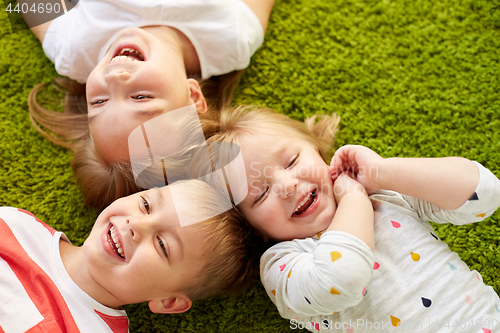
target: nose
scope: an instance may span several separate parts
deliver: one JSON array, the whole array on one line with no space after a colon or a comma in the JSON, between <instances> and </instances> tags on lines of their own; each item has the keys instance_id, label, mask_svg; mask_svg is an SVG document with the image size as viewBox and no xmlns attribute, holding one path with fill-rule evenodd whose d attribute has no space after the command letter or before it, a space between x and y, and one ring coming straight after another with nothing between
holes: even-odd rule
<instances>
[{"instance_id":1,"label":"nose","mask_svg":"<svg viewBox=\"0 0 500 333\"><path fill-rule=\"evenodd\" d=\"M110 85L111 85L125 82L131 78L131 73L123 69L119 69L111 71L109 73L105 74L105 80L109 86Z\"/></svg>"},{"instance_id":2,"label":"nose","mask_svg":"<svg viewBox=\"0 0 500 333\"><path fill-rule=\"evenodd\" d=\"M149 219L145 216L141 218L131 216L127 218L127 225L133 241L138 242L146 235L149 233L154 233L156 228L160 224L154 219Z\"/></svg>"},{"instance_id":3,"label":"nose","mask_svg":"<svg viewBox=\"0 0 500 333\"><path fill-rule=\"evenodd\" d=\"M297 187L298 183L298 179L288 172L286 172L282 175L281 180L281 185L282 191L281 196L282 194L283 199L285 199L289 197L296 192Z\"/></svg>"}]
</instances>

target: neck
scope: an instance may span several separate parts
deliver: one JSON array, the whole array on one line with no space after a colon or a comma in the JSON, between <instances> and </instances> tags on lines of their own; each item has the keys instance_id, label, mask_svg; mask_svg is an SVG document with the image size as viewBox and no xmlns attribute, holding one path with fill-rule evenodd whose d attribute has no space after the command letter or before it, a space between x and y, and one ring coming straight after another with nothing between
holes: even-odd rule
<instances>
[{"instance_id":1,"label":"neck","mask_svg":"<svg viewBox=\"0 0 500 333\"><path fill-rule=\"evenodd\" d=\"M77 285L82 290L96 301L108 307L119 309L124 304L120 304L119 300L117 299L94 281L88 271L84 257L83 248L75 246L61 239L59 245L61 258L65 268L69 276Z\"/></svg>"},{"instance_id":2,"label":"neck","mask_svg":"<svg viewBox=\"0 0 500 333\"><path fill-rule=\"evenodd\" d=\"M142 28L144 30L155 36L171 47L175 51L177 52L182 59L188 76L193 76L202 74L199 59L196 50L190 40L180 31L171 27L163 26L147 26Z\"/></svg>"}]
</instances>

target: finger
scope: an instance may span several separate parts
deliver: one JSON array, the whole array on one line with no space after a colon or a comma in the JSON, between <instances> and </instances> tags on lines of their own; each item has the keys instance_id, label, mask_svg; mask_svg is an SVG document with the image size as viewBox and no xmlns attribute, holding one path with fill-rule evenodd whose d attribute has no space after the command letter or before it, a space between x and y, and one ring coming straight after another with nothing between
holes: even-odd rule
<instances>
[{"instance_id":1,"label":"finger","mask_svg":"<svg viewBox=\"0 0 500 333\"><path fill-rule=\"evenodd\" d=\"M352 168L356 166L357 166L356 156L356 152L357 150L355 145L348 145L340 148L336 153L334 157L336 158L336 164L337 162L338 164L337 159L340 160L344 167L345 168Z\"/></svg>"},{"instance_id":2,"label":"finger","mask_svg":"<svg viewBox=\"0 0 500 333\"><path fill-rule=\"evenodd\" d=\"M337 150L337 151L332 158L330 165L330 167L337 168L339 168L343 163L343 159L341 156L342 153Z\"/></svg>"},{"instance_id":3,"label":"finger","mask_svg":"<svg viewBox=\"0 0 500 333\"><path fill-rule=\"evenodd\" d=\"M338 177L339 173L338 169L331 169L330 172L330 176L333 181L335 181Z\"/></svg>"}]
</instances>

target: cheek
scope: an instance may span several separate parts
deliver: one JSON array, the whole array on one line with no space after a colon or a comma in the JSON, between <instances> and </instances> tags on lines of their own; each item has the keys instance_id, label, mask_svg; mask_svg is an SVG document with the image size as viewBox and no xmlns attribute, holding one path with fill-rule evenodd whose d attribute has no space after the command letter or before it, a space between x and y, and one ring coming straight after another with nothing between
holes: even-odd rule
<instances>
[{"instance_id":1,"label":"cheek","mask_svg":"<svg viewBox=\"0 0 500 333\"><path fill-rule=\"evenodd\" d=\"M259 210L255 212L254 217L255 224L258 224L261 229L268 231L276 228L278 225L283 223L282 221L287 220L287 217L284 212L281 206L276 203L269 200L270 201L265 203L267 204L262 206Z\"/></svg>"},{"instance_id":2,"label":"cheek","mask_svg":"<svg viewBox=\"0 0 500 333\"><path fill-rule=\"evenodd\" d=\"M322 203L323 205L323 218L325 221L327 227L331 222L336 212L337 207L336 202L333 196L333 194L330 198L330 196L326 197L325 196L321 199L324 199Z\"/></svg>"},{"instance_id":3,"label":"cheek","mask_svg":"<svg viewBox=\"0 0 500 333\"><path fill-rule=\"evenodd\" d=\"M316 182L319 186L320 188L320 192L324 195L330 198L331 197L333 201L333 182L331 178L329 173L327 172L326 174L319 177L317 177Z\"/></svg>"},{"instance_id":4,"label":"cheek","mask_svg":"<svg viewBox=\"0 0 500 333\"><path fill-rule=\"evenodd\" d=\"M318 175L321 177L328 177L329 179L329 167L321 160L322 161L317 161L316 166L317 172L318 170Z\"/></svg>"}]
</instances>

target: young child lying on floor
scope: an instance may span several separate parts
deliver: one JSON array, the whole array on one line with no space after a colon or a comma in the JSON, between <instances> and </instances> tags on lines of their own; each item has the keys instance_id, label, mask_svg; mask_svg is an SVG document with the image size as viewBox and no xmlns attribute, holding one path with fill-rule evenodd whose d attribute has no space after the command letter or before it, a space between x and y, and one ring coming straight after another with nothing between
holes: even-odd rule
<instances>
[{"instance_id":1,"label":"young child lying on floor","mask_svg":"<svg viewBox=\"0 0 500 333\"><path fill-rule=\"evenodd\" d=\"M267 109L242 108L222 113L216 132L207 142L231 142L239 145L245 163L249 194L237 207L263 238L280 242L265 251L260 264L262 284L283 317L289 319L291 328L306 328L314 332L373 332L384 331L471 332L490 333L500 325L500 299L492 288L484 284L478 272L472 270L437 237L428 221L461 225L480 221L494 213L500 205L500 180L480 164L460 157L428 158L383 158L368 148L360 146L345 146L336 151L330 169L324 160L339 121L334 117L325 117L319 122L309 121L307 125Z\"/></svg>"},{"instance_id":2,"label":"young child lying on floor","mask_svg":"<svg viewBox=\"0 0 500 333\"><path fill-rule=\"evenodd\" d=\"M26 211L9 207L0 208L0 332L11 333L28 332L128 332L128 319L121 306L134 303L147 302L154 313L179 313L187 311L194 300L239 291L247 285L256 274L258 259L249 248L253 245L251 229L239 222L239 215L232 209L219 214L225 198L206 183L192 180L161 188L155 188L116 200L100 214L89 236L81 247L72 245L64 234L55 230ZM180 216L185 217L191 214L192 219L198 218L200 222L181 227Z\"/></svg>"},{"instance_id":3,"label":"young child lying on floor","mask_svg":"<svg viewBox=\"0 0 500 333\"><path fill-rule=\"evenodd\" d=\"M87 203L102 209L119 198L141 190L133 180L127 148L130 131L162 113L194 104L198 113L217 112L221 106L229 102L242 70L249 65L250 59L262 43L274 0L219 0L215 1L195 0L151 0L147 1L125 0L81 0L73 9L51 21L35 26L41 15L23 11L26 22L42 44L45 54L53 62L58 74L75 81L57 80L67 90L64 113L49 110L38 104L36 94L44 84L34 87L29 98L30 114L34 127L53 142L74 150L72 166L78 183Z\"/></svg>"}]
</instances>

